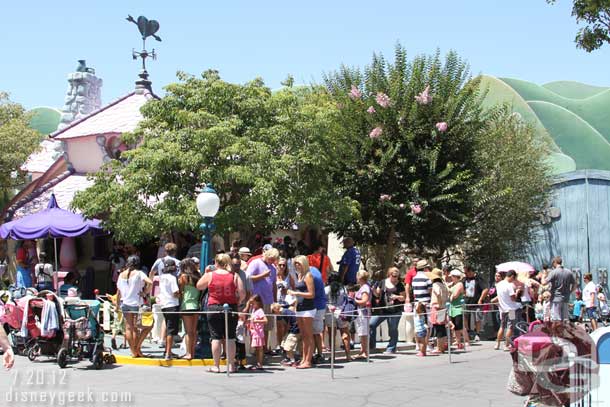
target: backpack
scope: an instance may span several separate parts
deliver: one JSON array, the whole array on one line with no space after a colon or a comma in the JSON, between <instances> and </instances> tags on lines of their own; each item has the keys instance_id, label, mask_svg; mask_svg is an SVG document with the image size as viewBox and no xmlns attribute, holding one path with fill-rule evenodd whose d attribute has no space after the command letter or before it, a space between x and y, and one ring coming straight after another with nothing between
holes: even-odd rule
<instances>
[{"instance_id":1,"label":"backpack","mask_svg":"<svg viewBox=\"0 0 610 407\"><path fill-rule=\"evenodd\" d=\"M358 313L357 306L354 299L346 295L342 304L340 307L340 312L339 317L342 321L349 322L353 321L356 317Z\"/></svg>"}]
</instances>

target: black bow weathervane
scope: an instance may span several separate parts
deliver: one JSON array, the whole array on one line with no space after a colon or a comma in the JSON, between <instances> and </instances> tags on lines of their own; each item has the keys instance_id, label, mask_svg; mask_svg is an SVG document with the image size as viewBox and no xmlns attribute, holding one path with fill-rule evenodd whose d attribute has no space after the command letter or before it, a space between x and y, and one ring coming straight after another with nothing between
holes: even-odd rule
<instances>
[{"instance_id":1,"label":"black bow weathervane","mask_svg":"<svg viewBox=\"0 0 610 407\"><path fill-rule=\"evenodd\" d=\"M142 65L143 73L147 75L145 63L146 58L150 57L154 60L156 60L156 54L154 49L149 53L146 49L145 43L147 38L152 36L157 41L161 42L161 38L156 34L160 27L158 21L154 20L149 20L143 16L139 16L136 21L130 14L126 19L126 20L133 23L137 26L143 41L143 47L142 52L132 51L132 56L135 61L138 57L142 58Z\"/></svg>"}]
</instances>

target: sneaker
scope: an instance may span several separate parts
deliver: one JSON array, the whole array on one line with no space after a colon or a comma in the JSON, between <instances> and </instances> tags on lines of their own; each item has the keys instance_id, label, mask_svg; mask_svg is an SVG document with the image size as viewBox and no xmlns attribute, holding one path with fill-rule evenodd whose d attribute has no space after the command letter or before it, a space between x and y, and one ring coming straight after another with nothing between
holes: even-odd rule
<instances>
[{"instance_id":1,"label":"sneaker","mask_svg":"<svg viewBox=\"0 0 610 407\"><path fill-rule=\"evenodd\" d=\"M474 337L473 342L480 342L480 338L478 334L477 333Z\"/></svg>"},{"instance_id":2,"label":"sneaker","mask_svg":"<svg viewBox=\"0 0 610 407\"><path fill-rule=\"evenodd\" d=\"M387 355L391 354L395 354L396 352L396 350L389 350L387 349L382 353Z\"/></svg>"},{"instance_id":3,"label":"sneaker","mask_svg":"<svg viewBox=\"0 0 610 407\"><path fill-rule=\"evenodd\" d=\"M504 346L503 351L508 352L512 351L513 350L512 346Z\"/></svg>"},{"instance_id":4,"label":"sneaker","mask_svg":"<svg viewBox=\"0 0 610 407\"><path fill-rule=\"evenodd\" d=\"M290 367L292 365L293 361L287 358L285 358L279 363L283 366L286 367Z\"/></svg>"},{"instance_id":5,"label":"sneaker","mask_svg":"<svg viewBox=\"0 0 610 407\"><path fill-rule=\"evenodd\" d=\"M159 345L159 349L160 348L164 349L166 347L166 343L165 342L161 342Z\"/></svg>"},{"instance_id":6,"label":"sneaker","mask_svg":"<svg viewBox=\"0 0 610 407\"><path fill-rule=\"evenodd\" d=\"M117 345L116 340L117 339L113 338L111 340L111 347L113 350L117 350L118 349Z\"/></svg>"},{"instance_id":7,"label":"sneaker","mask_svg":"<svg viewBox=\"0 0 610 407\"><path fill-rule=\"evenodd\" d=\"M317 354L313 356L312 361L313 364L318 364L323 363L326 361L323 355Z\"/></svg>"},{"instance_id":8,"label":"sneaker","mask_svg":"<svg viewBox=\"0 0 610 407\"><path fill-rule=\"evenodd\" d=\"M172 360L172 354L165 354L165 358L164 356L165 361L169 361Z\"/></svg>"}]
</instances>

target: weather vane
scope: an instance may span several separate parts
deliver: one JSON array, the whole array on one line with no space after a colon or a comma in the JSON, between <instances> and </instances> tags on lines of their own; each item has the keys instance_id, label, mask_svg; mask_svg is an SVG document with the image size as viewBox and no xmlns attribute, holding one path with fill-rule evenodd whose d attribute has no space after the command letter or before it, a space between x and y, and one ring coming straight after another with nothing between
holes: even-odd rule
<instances>
[{"instance_id":1,"label":"weather vane","mask_svg":"<svg viewBox=\"0 0 610 407\"><path fill-rule=\"evenodd\" d=\"M129 14L126 20L133 23L137 26L142 37L143 45L142 51L138 52L134 49L131 54L135 61L138 57L142 59L142 65L143 73L147 76L145 61L149 57L156 61L156 54L154 49L149 53L146 49L146 39L152 36L156 41L161 41L161 38L156 34L160 26L157 20L149 20L143 16L138 17L137 21Z\"/></svg>"}]
</instances>

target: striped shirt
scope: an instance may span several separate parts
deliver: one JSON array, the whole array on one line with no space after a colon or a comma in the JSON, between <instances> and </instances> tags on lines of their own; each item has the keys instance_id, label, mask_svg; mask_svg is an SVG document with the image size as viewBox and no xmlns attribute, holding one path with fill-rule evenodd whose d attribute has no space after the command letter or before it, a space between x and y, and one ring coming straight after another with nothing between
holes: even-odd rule
<instances>
[{"instance_id":1,"label":"striped shirt","mask_svg":"<svg viewBox=\"0 0 610 407\"><path fill-rule=\"evenodd\" d=\"M432 287L432 283L423 271L418 271L416 275L413 278L411 286L412 286L413 294L415 302L430 303L431 299L430 290Z\"/></svg>"}]
</instances>

